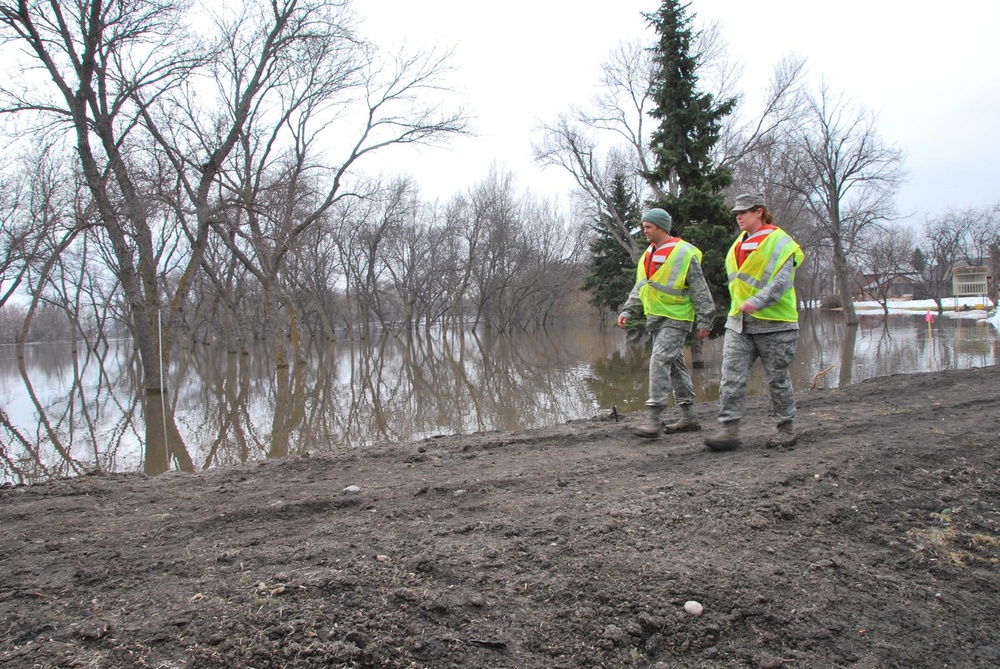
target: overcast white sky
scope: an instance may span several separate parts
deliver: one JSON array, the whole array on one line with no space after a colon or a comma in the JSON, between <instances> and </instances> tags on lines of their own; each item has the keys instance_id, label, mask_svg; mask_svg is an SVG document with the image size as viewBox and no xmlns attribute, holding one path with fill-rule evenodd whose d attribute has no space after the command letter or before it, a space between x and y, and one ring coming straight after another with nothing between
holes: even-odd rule
<instances>
[{"instance_id":1,"label":"overcast white sky","mask_svg":"<svg viewBox=\"0 0 1000 669\"><path fill-rule=\"evenodd\" d=\"M841 92L878 114L878 129L883 138L904 150L909 181L899 190L899 210L916 213L916 221L952 208L979 207L1000 203L1000 30L1000 0L842 0L820 3L797 0L693 0L689 6L699 22L720 21L731 60L743 67L741 87L751 100L761 95L776 63L786 54L805 56L813 78L825 77L832 92ZM639 38L652 43L656 36L640 14L658 9L658 0L508 0L503 3L475 3L468 0L357 0L355 8L364 18L363 31L378 44L419 49L437 45L453 46L459 100L474 117L476 137L456 140L447 148L395 150L393 167L415 175L426 198L446 198L485 179L492 164L515 174L519 187L568 203L570 179L553 168L542 171L531 163L532 132L542 121L551 122L572 103L584 104L594 95L602 61L619 42Z\"/></svg>"}]
</instances>

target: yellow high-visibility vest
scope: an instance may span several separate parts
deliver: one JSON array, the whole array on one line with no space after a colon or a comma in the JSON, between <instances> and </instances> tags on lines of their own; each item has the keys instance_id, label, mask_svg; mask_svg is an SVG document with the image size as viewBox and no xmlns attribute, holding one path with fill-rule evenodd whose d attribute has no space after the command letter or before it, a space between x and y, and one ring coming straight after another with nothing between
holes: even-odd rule
<instances>
[{"instance_id":1,"label":"yellow high-visibility vest","mask_svg":"<svg viewBox=\"0 0 1000 669\"><path fill-rule=\"evenodd\" d=\"M804 254L799 246L789 235L779 228L764 231L764 238L758 242L756 250L749 254L741 267L737 265L737 254L742 235L735 240L726 257L726 263L731 299L730 317L740 313L740 307L771 281L775 273L791 258L796 268L804 261ZM797 302L794 285L782 295L777 303L754 312L753 317L765 320L794 322L798 320Z\"/></svg>"},{"instance_id":2,"label":"yellow high-visibility vest","mask_svg":"<svg viewBox=\"0 0 1000 669\"><path fill-rule=\"evenodd\" d=\"M656 249L651 246L640 260L637 269L637 282L640 286L639 295L646 315L663 316L674 320L693 322L695 318L695 309L689 294L687 284L687 276L693 257L701 261L702 252L693 245L678 238ZM669 254L650 278L646 276L647 260L651 253L655 262L656 254Z\"/></svg>"}]
</instances>

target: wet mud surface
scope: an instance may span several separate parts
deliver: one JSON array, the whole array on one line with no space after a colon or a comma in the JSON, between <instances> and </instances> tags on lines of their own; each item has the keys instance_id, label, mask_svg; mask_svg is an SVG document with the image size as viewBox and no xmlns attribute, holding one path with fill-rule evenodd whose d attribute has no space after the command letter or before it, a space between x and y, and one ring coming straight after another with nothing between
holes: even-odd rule
<instances>
[{"instance_id":1,"label":"wet mud surface","mask_svg":"<svg viewBox=\"0 0 1000 669\"><path fill-rule=\"evenodd\" d=\"M335 454L301 455L190 475L92 475L0 490L0 667L340 667L421 668L738 667L993 667L1000 661L1000 367L883 378L835 390L798 390L800 440L792 450L768 449L765 442L773 430L764 398L752 399L740 450L710 453L701 442L714 426L715 404L698 406L705 431L642 440L630 435L641 416L604 417L526 432L451 436ZM700 617L684 611L690 599L704 605Z\"/></svg>"}]
</instances>

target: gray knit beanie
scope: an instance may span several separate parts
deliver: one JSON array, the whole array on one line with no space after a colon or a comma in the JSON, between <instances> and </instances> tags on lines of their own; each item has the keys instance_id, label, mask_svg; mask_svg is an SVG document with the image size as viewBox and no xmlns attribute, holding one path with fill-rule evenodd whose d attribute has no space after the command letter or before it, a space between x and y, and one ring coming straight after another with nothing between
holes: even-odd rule
<instances>
[{"instance_id":1,"label":"gray knit beanie","mask_svg":"<svg viewBox=\"0 0 1000 669\"><path fill-rule=\"evenodd\" d=\"M669 233L671 231L672 219L670 215L664 210L660 208L649 209L643 216L642 219L643 222L648 221L660 228Z\"/></svg>"}]
</instances>

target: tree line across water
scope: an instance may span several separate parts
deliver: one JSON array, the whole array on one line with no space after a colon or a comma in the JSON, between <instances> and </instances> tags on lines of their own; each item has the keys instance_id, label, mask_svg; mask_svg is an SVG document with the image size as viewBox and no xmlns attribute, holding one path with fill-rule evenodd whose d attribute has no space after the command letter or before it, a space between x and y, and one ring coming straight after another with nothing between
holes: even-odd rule
<instances>
[{"instance_id":1,"label":"tree line across water","mask_svg":"<svg viewBox=\"0 0 1000 669\"><path fill-rule=\"evenodd\" d=\"M571 212L518 188L514 175L494 169L476 185L443 201L426 202L410 175L366 175L370 159L388 147L439 142L471 131L468 120L444 89L451 56L433 50L392 56L360 35L348 0L255 0L229 5L156 0L83 0L77 4L0 1L0 33L12 63L0 81L0 104L10 149L0 180L0 343L69 336L93 348L111 336L128 335L136 342L146 389L163 390L161 371L177 343L221 340L234 352L259 339L272 345L279 369L298 360L304 337L368 336L371 331L438 327L510 330L551 325L589 310L606 318L626 297L643 244L639 221L643 208L662 205L674 216L676 232L702 247L706 272L721 312L727 308L723 256L737 230L727 205L738 192L763 191L776 220L800 242L809 257L797 278L801 300L842 305L848 323L855 322L852 288L863 275L884 283L905 274L931 296L941 296L956 264L995 261L1000 235L1000 207L948 213L929 221L919 234L899 223L893 195L904 176L902 152L880 139L873 114L841 95L805 84L805 61L781 61L756 116L733 90L733 73L723 69L717 28L697 28L686 4L668 0L647 17L651 42L623 44L608 56L593 103L554 118L531 140L538 163L567 171L577 183Z\"/></svg>"}]
</instances>

